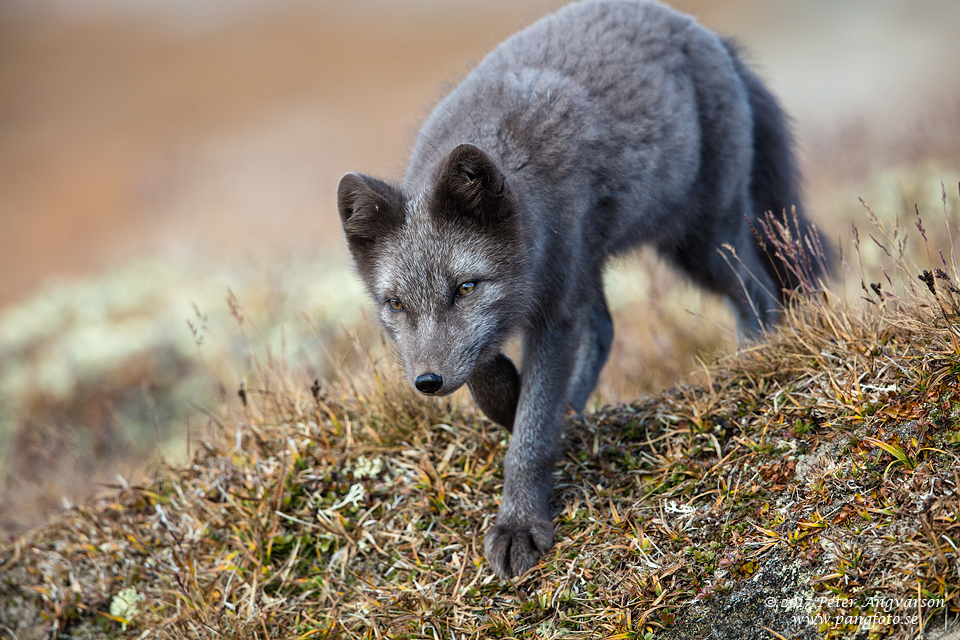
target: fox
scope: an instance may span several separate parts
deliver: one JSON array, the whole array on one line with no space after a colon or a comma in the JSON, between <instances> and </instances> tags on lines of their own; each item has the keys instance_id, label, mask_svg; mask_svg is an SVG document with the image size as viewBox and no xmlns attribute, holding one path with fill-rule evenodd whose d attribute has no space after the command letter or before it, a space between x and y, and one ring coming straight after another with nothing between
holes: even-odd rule
<instances>
[{"instance_id":1,"label":"fox","mask_svg":"<svg viewBox=\"0 0 960 640\"><path fill-rule=\"evenodd\" d=\"M565 412L582 413L610 352L614 328L602 284L607 261L637 246L648 245L704 289L727 297L744 339L752 339L778 320L786 296L796 285L780 258L763 249L756 227L765 212L794 211L800 234L813 230L802 209L790 122L776 99L744 61L737 45L699 25L694 18L651 0L586 0L568 5L510 37L494 49L433 109L418 132L401 185L355 172L343 175L337 191L338 209L348 249L384 329L396 347L407 379L422 395L445 396L465 386L485 415L511 433L503 464L502 500L493 525L484 534L484 554L501 579L522 575L553 545L553 469L558 458ZM521 342L520 368L502 351L514 337Z\"/></svg>"}]
</instances>

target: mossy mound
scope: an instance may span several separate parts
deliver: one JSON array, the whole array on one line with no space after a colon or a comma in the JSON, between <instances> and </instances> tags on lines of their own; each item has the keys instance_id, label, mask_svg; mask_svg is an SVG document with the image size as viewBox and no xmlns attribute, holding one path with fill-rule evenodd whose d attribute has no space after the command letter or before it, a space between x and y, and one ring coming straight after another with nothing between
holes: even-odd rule
<instances>
[{"instance_id":1,"label":"mossy mound","mask_svg":"<svg viewBox=\"0 0 960 640\"><path fill-rule=\"evenodd\" d=\"M0 626L18 637L397 637L630 637L908 637L943 626L960 611L960 478L960 337L957 289L946 272L925 275L913 301L889 296L858 313L824 293L796 304L780 331L705 370L698 382L632 404L606 407L568 423L564 457L556 470L557 542L540 564L515 582L497 580L482 557L482 535L496 513L508 436L471 408L450 401L424 402L374 372L367 387L322 388L268 360L237 402L215 418L221 438L203 444L189 467L162 470L149 485L121 487L112 497L78 508L0 551Z\"/></svg>"}]
</instances>

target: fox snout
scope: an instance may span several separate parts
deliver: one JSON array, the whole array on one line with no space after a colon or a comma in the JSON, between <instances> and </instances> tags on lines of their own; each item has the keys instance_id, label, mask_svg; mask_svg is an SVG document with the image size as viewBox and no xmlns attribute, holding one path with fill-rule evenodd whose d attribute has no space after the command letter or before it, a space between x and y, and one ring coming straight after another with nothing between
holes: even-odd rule
<instances>
[{"instance_id":1,"label":"fox snout","mask_svg":"<svg viewBox=\"0 0 960 640\"><path fill-rule=\"evenodd\" d=\"M412 329L401 326L395 338L407 382L419 392L428 396L447 396L455 392L466 383L477 363L477 355L471 344L477 333L459 324L438 322L430 318L421 318L418 326Z\"/></svg>"},{"instance_id":2,"label":"fox snout","mask_svg":"<svg viewBox=\"0 0 960 640\"><path fill-rule=\"evenodd\" d=\"M473 368L472 363L460 362L438 362L432 360L418 363L405 362L406 377L411 385L422 394L430 396L446 396L452 394L465 384Z\"/></svg>"},{"instance_id":3,"label":"fox snout","mask_svg":"<svg viewBox=\"0 0 960 640\"><path fill-rule=\"evenodd\" d=\"M443 380L440 375L433 373L425 373L418 376L414 382L415 387L422 393L429 395L435 394L443 385Z\"/></svg>"}]
</instances>

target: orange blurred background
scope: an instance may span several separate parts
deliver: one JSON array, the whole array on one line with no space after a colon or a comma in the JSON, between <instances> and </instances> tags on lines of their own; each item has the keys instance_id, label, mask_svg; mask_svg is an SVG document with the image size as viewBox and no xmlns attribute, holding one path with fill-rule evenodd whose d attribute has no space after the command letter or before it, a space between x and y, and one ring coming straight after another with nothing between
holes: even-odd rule
<instances>
[{"instance_id":1,"label":"orange blurred background","mask_svg":"<svg viewBox=\"0 0 960 640\"><path fill-rule=\"evenodd\" d=\"M347 3L120 0L6 0L0 3L0 306L11 303L51 276L94 273L146 253L180 261L195 256L281 261L292 253L342 252L333 196L343 172L358 169L398 180L417 125L434 101L502 38L563 3L553 1L465 2L365 0ZM952 0L853 0L841 3L824 0L684 0L674 3L724 34L735 35L752 49L762 71L797 121L809 180L816 188L820 166L850 170L877 155L836 148L838 139L862 148L865 138L891 142L941 104L955 104L960 68L960 4Z\"/></svg>"}]
</instances>

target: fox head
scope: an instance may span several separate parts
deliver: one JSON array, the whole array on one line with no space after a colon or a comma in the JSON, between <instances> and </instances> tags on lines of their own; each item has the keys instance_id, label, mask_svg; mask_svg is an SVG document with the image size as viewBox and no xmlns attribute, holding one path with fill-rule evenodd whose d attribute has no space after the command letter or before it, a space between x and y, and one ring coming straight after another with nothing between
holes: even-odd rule
<instances>
[{"instance_id":1,"label":"fox head","mask_svg":"<svg viewBox=\"0 0 960 640\"><path fill-rule=\"evenodd\" d=\"M356 173L344 175L338 189L338 207L348 246L382 323L398 349L409 382L421 392L430 395L448 395L463 385L477 365L492 358L526 315L525 244L517 200L497 166L481 149L464 143L453 149L442 162L435 180L416 194L406 194L391 184Z\"/></svg>"}]
</instances>

